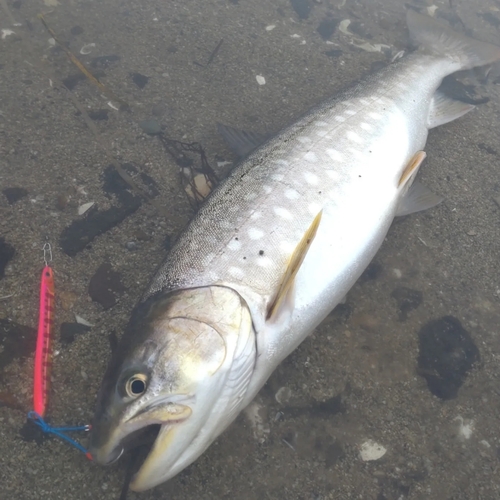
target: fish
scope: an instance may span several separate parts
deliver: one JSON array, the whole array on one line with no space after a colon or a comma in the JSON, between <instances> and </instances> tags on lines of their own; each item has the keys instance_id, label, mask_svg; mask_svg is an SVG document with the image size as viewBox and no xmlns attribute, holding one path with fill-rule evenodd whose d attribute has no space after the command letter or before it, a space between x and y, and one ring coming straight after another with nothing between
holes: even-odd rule
<instances>
[{"instance_id":1,"label":"fish","mask_svg":"<svg viewBox=\"0 0 500 500\"><path fill-rule=\"evenodd\" d=\"M395 217L431 208L443 200L414 179L426 156L424 149L429 130L452 121L471 111L474 106L448 98L438 89L444 77L454 72L500 61L500 48L465 36L431 18L408 9L407 24L418 49L321 104L259 146L245 148L245 134L238 137L240 149L251 151L209 196L158 269L135 308L105 374L98 395L90 439L90 451L97 464L112 464L131 446L135 436L153 428L157 430L153 445L129 485L133 491L143 491L165 482L196 460L251 401L274 370L314 329L344 297L378 251Z\"/></svg>"}]
</instances>

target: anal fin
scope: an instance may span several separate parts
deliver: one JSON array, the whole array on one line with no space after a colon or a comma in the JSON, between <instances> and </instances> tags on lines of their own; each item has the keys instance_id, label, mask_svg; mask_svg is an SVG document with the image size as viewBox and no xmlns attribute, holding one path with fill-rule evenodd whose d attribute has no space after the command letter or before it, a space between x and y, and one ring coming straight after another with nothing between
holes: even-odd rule
<instances>
[{"instance_id":1,"label":"anal fin","mask_svg":"<svg viewBox=\"0 0 500 500\"><path fill-rule=\"evenodd\" d=\"M275 297L268 310L266 320L272 320L277 316L282 304L289 300L289 292L293 290L294 282L295 278L312 243L316 234L321 221L322 210L316 216L297 246L291 256L286 270Z\"/></svg>"},{"instance_id":2,"label":"anal fin","mask_svg":"<svg viewBox=\"0 0 500 500\"><path fill-rule=\"evenodd\" d=\"M450 98L440 91L436 91L432 99L427 124L428 128L433 128L450 122L461 117L475 108L474 105Z\"/></svg>"}]
</instances>

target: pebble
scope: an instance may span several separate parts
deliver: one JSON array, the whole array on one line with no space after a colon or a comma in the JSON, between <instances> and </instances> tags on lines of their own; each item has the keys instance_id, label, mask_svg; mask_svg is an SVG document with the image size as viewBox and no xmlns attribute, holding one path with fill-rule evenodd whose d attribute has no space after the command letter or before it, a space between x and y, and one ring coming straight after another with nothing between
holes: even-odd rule
<instances>
[{"instance_id":1,"label":"pebble","mask_svg":"<svg viewBox=\"0 0 500 500\"><path fill-rule=\"evenodd\" d=\"M377 443L373 440L370 439L361 444L360 451L360 456L363 461L373 461L377 460L381 458L386 454L387 450L385 447Z\"/></svg>"},{"instance_id":2,"label":"pebble","mask_svg":"<svg viewBox=\"0 0 500 500\"><path fill-rule=\"evenodd\" d=\"M89 202L84 204L83 204L78 207L78 215L80 215L80 216L86 213L95 203L96 202Z\"/></svg>"},{"instance_id":3,"label":"pebble","mask_svg":"<svg viewBox=\"0 0 500 500\"><path fill-rule=\"evenodd\" d=\"M292 395L292 393L291 389L285 386L283 387L279 388L275 395L275 400L280 404L284 404L289 401Z\"/></svg>"},{"instance_id":4,"label":"pebble","mask_svg":"<svg viewBox=\"0 0 500 500\"><path fill-rule=\"evenodd\" d=\"M130 241L126 243L126 246L127 250L132 251L133 251L137 250L138 246L136 242L132 241Z\"/></svg>"}]
</instances>

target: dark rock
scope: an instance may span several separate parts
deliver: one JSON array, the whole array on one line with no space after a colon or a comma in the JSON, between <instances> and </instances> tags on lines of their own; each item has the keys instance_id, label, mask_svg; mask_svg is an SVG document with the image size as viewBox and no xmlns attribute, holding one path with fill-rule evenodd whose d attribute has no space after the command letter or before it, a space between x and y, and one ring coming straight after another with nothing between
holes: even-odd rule
<instances>
[{"instance_id":1,"label":"dark rock","mask_svg":"<svg viewBox=\"0 0 500 500\"><path fill-rule=\"evenodd\" d=\"M328 40L333 34L337 28L340 21L334 18L326 17L328 18L323 19L317 29L317 31L323 39Z\"/></svg>"},{"instance_id":2,"label":"dark rock","mask_svg":"<svg viewBox=\"0 0 500 500\"><path fill-rule=\"evenodd\" d=\"M18 187L14 187L10 188L6 188L2 190L3 193L7 199L8 203L12 205L24 197L28 195L28 191L24 188Z\"/></svg>"},{"instance_id":3,"label":"dark rock","mask_svg":"<svg viewBox=\"0 0 500 500\"><path fill-rule=\"evenodd\" d=\"M62 323L60 329L60 342L63 344L69 344L74 341L76 336L87 332L91 330L91 327L83 324L77 323Z\"/></svg>"},{"instance_id":4,"label":"dark rock","mask_svg":"<svg viewBox=\"0 0 500 500\"><path fill-rule=\"evenodd\" d=\"M8 319L0 319L0 376L3 369L15 359L22 359L33 355L36 346L37 330L31 327L21 325Z\"/></svg>"},{"instance_id":5,"label":"dark rock","mask_svg":"<svg viewBox=\"0 0 500 500\"><path fill-rule=\"evenodd\" d=\"M300 19L306 19L308 18L312 8L312 3L308 0L290 0L290 3Z\"/></svg>"},{"instance_id":6,"label":"dark rock","mask_svg":"<svg viewBox=\"0 0 500 500\"><path fill-rule=\"evenodd\" d=\"M150 77L143 75L139 73L135 72L130 74L134 83L141 89L143 89L147 84L150 78Z\"/></svg>"},{"instance_id":7,"label":"dark rock","mask_svg":"<svg viewBox=\"0 0 500 500\"><path fill-rule=\"evenodd\" d=\"M89 117L93 120L100 121L104 120L108 120L108 118L109 110L105 109L100 109L98 110L92 110L88 112Z\"/></svg>"},{"instance_id":8,"label":"dark rock","mask_svg":"<svg viewBox=\"0 0 500 500\"><path fill-rule=\"evenodd\" d=\"M13 258L15 254L15 250L13 246L6 242L3 237L0 237L0 280L5 276L5 269L9 261Z\"/></svg>"},{"instance_id":9,"label":"dark rock","mask_svg":"<svg viewBox=\"0 0 500 500\"><path fill-rule=\"evenodd\" d=\"M419 307L423 300L423 296L422 292L402 286L394 289L390 296L396 300L400 310L399 321L406 321L408 317L408 313L413 310Z\"/></svg>"},{"instance_id":10,"label":"dark rock","mask_svg":"<svg viewBox=\"0 0 500 500\"><path fill-rule=\"evenodd\" d=\"M106 168L102 177L103 181L103 189L108 196L114 194L121 203L129 203L133 195L129 192L130 187L119 174L112 164ZM159 189L158 185L154 179L144 172L140 172L139 176L141 181L142 181L144 190L148 192L151 197L156 197L159 193ZM120 166L137 182L138 169L132 164L128 163L124 163Z\"/></svg>"},{"instance_id":11,"label":"dark rock","mask_svg":"<svg viewBox=\"0 0 500 500\"><path fill-rule=\"evenodd\" d=\"M470 335L463 327L458 319L452 316L447 316L431 321L422 328L419 333L419 340L418 373L426 379L429 390L438 397L444 400L452 399L456 397L460 388L473 364L480 360L479 351Z\"/></svg>"},{"instance_id":12,"label":"dark rock","mask_svg":"<svg viewBox=\"0 0 500 500\"><path fill-rule=\"evenodd\" d=\"M73 257L82 250L98 236L111 229L120 223L127 217L137 211L141 204L141 200L131 195L127 203L117 207L115 206L103 211L97 211L82 219L76 219L66 228L62 232L59 241L60 246L66 254Z\"/></svg>"},{"instance_id":13,"label":"dark rock","mask_svg":"<svg viewBox=\"0 0 500 500\"><path fill-rule=\"evenodd\" d=\"M116 304L116 296L126 290L121 281L121 275L113 270L110 263L103 263L97 270L90 281L88 291L91 298L96 302L100 303L105 311Z\"/></svg>"}]
</instances>

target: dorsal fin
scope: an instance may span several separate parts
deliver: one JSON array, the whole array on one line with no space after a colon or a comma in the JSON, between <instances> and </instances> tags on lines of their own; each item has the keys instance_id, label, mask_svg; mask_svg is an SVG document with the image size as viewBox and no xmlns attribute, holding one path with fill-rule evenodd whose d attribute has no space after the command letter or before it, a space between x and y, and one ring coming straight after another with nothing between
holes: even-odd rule
<instances>
[{"instance_id":1,"label":"dorsal fin","mask_svg":"<svg viewBox=\"0 0 500 500\"><path fill-rule=\"evenodd\" d=\"M276 295L268 310L266 319L269 320L275 317L287 295L293 285L295 277L314 239L321 221L322 213L322 209L316 216L302 238L292 254Z\"/></svg>"},{"instance_id":2,"label":"dorsal fin","mask_svg":"<svg viewBox=\"0 0 500 500\"><path fill-rule=\"evenodd\" d=\"M231 149L239 158L243 158L263 143L265 142L266 137L256 133L237 129L229 126L218 123L217 126L217 130Z\"/></svg>"}]
</instances>

